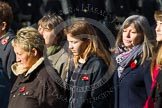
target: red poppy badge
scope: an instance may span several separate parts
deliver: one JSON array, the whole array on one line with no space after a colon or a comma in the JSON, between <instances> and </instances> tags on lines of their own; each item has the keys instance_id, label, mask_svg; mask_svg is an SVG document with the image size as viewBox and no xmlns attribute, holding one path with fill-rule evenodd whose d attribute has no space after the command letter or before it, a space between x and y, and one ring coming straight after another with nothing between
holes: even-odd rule
<instances>
[{"instance_id":1,"label":"red poppy badge","mask_svg":"<svg viewBox=\"0 0 162 108\"><path fill-rule=\"evenodd\" d=\"M130 63L130 67L133 69L137 67L137 60L135 60Z\"/></svg>"},{"instance_id":2,"label":"red poppy badge","mask_svg":"<svg viewBox=\"0 0 162 108\"><path fill-rule=\"evenodd\" d=\"M2 39L1 42L2 45L4 45L8 42L9 36L7 36L7 37Z\"/></svg>"},{"instance_id":3,"label":"red poppy badge","mask_svg":"<svg viewBox=\"0 0 162 108\"><path fill-rule=\"evenodd\" d=\"M24 86L20 88L19 91L21 93L23 93L26 89L26 87Z\"/></svg>"},{"instance_id":4,"label":"red poppy badge","mask_svg":"<svg viewBox=\"0 0 162 108\"><path fill-rule=\"evenodd\" d=\"M82 76L82 81L88 81L89 79L87 73L84 73L83 78Z\"/></svg>"}]
</instances>

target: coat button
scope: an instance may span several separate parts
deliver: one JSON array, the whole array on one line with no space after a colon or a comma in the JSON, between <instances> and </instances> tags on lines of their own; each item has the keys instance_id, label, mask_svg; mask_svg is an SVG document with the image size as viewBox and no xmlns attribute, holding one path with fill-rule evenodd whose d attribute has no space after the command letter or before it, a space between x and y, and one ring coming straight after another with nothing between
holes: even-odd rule
<instances>
[{"instance_id":1,"label":"coat button","mask_svg":"<svg viewBox=\"0 0 162 108\"><path fill-rule=\"evenodd\" d=\"M29 93L29 91L27 91L26 94L27 96Z\"/></svg>"}]
</instances>

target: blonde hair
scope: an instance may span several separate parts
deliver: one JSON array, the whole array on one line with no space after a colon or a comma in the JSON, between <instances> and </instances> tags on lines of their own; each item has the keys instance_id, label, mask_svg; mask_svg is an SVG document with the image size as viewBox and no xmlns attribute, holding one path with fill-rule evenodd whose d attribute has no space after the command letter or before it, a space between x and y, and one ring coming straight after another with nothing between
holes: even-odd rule
<instances>
[{"instance_id":1,"label":"blonde hair","mask_svg":"<svg viewBox=\"0 0 162 108\"><path fill-rule=\"evenodd\" d=\"M152 59L151 68L151 73L153 79L153 74L155 66L158 65L162 65L162 42L160 41L159 40L156 44L156 48L154 52L154 55ZM155 11L154 16L155 21L156 19L156 23L158 21L162 21L162 11L158 10L159 11Z\"/></svg>"},{"instance_id":2,"label":"blonde hair","mask_svg":"<svg viewBox=\"0 0 162 108\"><path fill-rule=\"evenodd\" d=\"M162 66L162 46L159 46L157 51L154 52L154 56L152 57L151 68L151 75L153 79L153 74L155 66L158 65Z\"/></svg>"},{"instance_id":3,"label":"blonde hair","mask_svg":"<svg viewBox=\"0 0 162 108\"><path fill-rule=\"evenodd\" d=\"M88 22L81 20L75 22L66 29L65 28L65 33L67 34L71 34L71 35L84 41L84 40L88 39L89 40L89 44L88 45L83 53L82 57L85 61L87 60L89 56L94 55L96 55L102 58L108 66L112 69L113 69L113 60L109 51L105 49L103 45L98 37L96 32L92 25L91 26ZM75 69L78 65L79 56L78 58L78 56L74 56L74 61Z\"/></svg>"},{"instance_id":4,"label":"blonde hair","mask_svg":"<svg viewBox=\"0 0 162 108\"><path fill-rule=\"evenodd\" d=\"M156 64L162 65L162 45L159 49L159 50L157 54L156 60Z\"/></svg>"},{"instance_id":5,"label":"blonde hair","mask_svg":"<svg viewBox=\"0 0 162 108\"><path fill-rule=\"evenodd\" d=\"M19 44L21 48L28 52L31 52L33 48L36 48L39 53L40 56L43 56L43 52L45 43L44 38L39 34L38 30L34 29L36 28L30 27L23 27L25 28L21 28L17 33L15 37L12 41L12 45L14 46L15 44Z\"/></svg>"}]
</instances>

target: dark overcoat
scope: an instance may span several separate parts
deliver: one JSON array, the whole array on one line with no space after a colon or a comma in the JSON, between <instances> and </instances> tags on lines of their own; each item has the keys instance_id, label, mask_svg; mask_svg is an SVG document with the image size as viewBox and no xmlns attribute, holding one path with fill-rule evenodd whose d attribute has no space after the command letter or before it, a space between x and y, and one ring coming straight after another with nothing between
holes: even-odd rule
<instances>
[{"instance_id":1,"label":"dark overcoat","mask_svg":"<svg viewBox=\"0 0 162 108\"><path fill-rule=\"evenodd\" d=\"M151 83L150 66L151 61L150 60L146 60L143 65L137 65L137 67L133 69L130 66L130 65L126 67L122 74L120 78L119 79L117 69L115 71L114 77L115 99L115 108L143 108L144 105L146 100L150 93Z\"/></svg>"}]
</instances>

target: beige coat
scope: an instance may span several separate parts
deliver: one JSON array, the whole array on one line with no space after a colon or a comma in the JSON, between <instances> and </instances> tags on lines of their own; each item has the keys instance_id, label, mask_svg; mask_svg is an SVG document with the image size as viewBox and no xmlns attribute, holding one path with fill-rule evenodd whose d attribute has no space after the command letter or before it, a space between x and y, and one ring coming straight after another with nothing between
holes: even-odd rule
<instances>
[{"instance_id":1,"label":"beige coat","mask_svg":"<svg viewBox=\"0 0 162 108\"><path fill-rule=\"evenodd\" d=\"M68 56L68 54L63 48L56 53L52 55L48 56L49 61L55 69L56 69L63 80L65 79L66 74L64 70L65 70L65 67L67 62Z\"/></svg>"}]
</instances>

